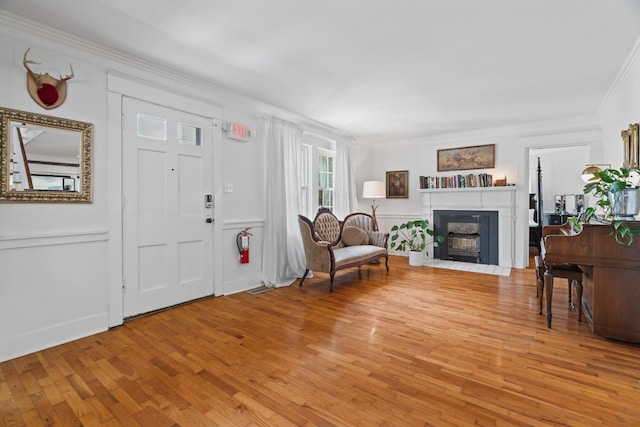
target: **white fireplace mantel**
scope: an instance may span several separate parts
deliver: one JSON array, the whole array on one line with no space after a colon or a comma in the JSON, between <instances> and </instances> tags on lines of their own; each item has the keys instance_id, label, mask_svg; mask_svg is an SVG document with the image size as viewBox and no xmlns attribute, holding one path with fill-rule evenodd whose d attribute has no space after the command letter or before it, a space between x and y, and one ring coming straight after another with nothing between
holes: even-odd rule
<instances>
[{"instance_id":1,"label":"white fireplace mantel","mask_svg":"<svg viewBox=\"0 0 640 427\"><path fill-rule=\"evenodd\" d=\"M434 189L423 189L419 190L422 196L422 217L433 223L433 212L437 210L469 210L498 211L499 249L499 266L510 268L514 265L515 254L516 186L511 186L498 187L458 188ZM433 256L431 248L429 256Z\"/></svg>"}]
</instances>

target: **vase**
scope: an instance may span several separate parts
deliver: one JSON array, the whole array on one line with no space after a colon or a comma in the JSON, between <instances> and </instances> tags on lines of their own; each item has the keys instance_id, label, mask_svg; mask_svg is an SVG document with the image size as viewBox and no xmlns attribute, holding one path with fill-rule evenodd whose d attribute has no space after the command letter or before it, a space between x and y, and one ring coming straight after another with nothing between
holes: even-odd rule
<instances>
[{"instance_id":1,"label":"vase","mask_svg":"<svg viewBox=\"0 0 640 427\"><path fill-rule=\"evenodd\" d=\"M424 265L424 252L422 251L410 251L409 254L409 265L414 266L420 266Z\"/></svg>"},{"instance_id":2,"label":"vase","mask_svg":"<svg viewBox=\"0 0 640 427\"><path fill-rule=\"evenodd\" d=\"M633 217L640 212L640 189L636 188L629 188L623 189L610 194L610 201L615 218L616 219L622 219L633 220Z\"/></svg>"}]
</instances>

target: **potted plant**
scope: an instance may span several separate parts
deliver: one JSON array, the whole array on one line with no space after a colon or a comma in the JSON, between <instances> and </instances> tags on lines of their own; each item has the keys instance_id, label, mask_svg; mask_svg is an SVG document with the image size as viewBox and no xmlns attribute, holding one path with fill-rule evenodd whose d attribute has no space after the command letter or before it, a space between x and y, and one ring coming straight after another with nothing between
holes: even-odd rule
<instances>
[{"instance_id":1,"label":"potted plant","mask_svg":"<svg viewBox=\"0 0 640 427\"><path fill-rule=\"evenodd\" d=\"M433 242L433 245L436 247L445 240L444 236L436 235L433 229L429 227L429 221L425 219L419 220L411 220L405 223L398 225L394 225L391 229L391 243L390 247L399 251L409 250L409 265L423 265L424 261L424 252L429 242Z\"/></svg>"},{"instance_id":2,"label":"potted plant","mask_svg":"<svg viewBox=\"0 0 640 427\"><path fill-rule=\"evenodd\" d=\"M612 235L619 244L630 246L633 241L634 235L640 234L640 230L630 228L626 221L631 220L640 212L640 189L634 181L640 176L640 170L635 167L622 167L618 169L609 168L594 173L594 177L585 185L583 190L585 194L592 194L597 198L596 206L602 210L602 216L604 220L612 222L614 229ZM588 207L585 212L581 223L587 223L592 219L596 218L596 207Z\"/></svg>"}]
</instances>

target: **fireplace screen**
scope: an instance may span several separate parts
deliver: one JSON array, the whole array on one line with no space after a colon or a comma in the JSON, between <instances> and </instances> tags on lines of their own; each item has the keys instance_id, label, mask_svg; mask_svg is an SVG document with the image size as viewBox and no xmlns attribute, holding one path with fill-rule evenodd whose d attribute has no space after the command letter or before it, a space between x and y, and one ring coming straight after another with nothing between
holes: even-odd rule
<instances>
[{"instance_id":1,"label":"fireplace screen","mask_svg":"<svg viewBox=\"0 0 640 427\"><path fill-rule=\"evenodd\" d=\"M480 223L469 223L449 222L447 226L448 255L453 259L460 257L466 260L472 260L479 264L480 261L480 251L481 246Z\"/></svg>"},{"instance_id":2,"label":"fireplace screen","mask_svg":"<svg viewBox=\"0 0 640 427\"><path fill-rule=\"evenodd\" d=\"M446 242L434 248L434 258L444 260L450 260L491 265L498 265L499 250L498 211L435 210L433 214L434 232L446 237Z\"/></svg>"}]
</instances>

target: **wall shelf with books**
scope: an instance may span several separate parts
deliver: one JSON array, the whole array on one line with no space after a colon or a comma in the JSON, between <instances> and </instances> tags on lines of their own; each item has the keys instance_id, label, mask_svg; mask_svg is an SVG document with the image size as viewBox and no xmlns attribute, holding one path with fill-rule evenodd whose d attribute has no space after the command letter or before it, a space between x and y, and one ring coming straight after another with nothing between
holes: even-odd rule
<instances>
[{"instance_id":1,"label":"wall shelf with books","mask_svg":"<svg viewBox=\"0 0 640 427\"><path fill-rule=\"evenodd\" d=\"M514 191L518 188L514 185L510 184L506 186L479 187L453 188L440 188L418 189L417 191L420 193L459 193L466 192L470 193L491 192L497 192Z\"/></svg>"},{"instance_id":2,"label":"wall shelf with books","mask_svg":"<svg viewBox=\"0 0 640 427\"><path fill-rule=\"evenodd\" d=\"M482 172L481 174L461 174L449 176L420 176L420 189L437 189L470 188L479 188L494 187L493 175ZM506 179L502 180L496 180L496 184L506 186Z\"/></svg>"}]
</instances>

